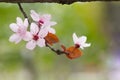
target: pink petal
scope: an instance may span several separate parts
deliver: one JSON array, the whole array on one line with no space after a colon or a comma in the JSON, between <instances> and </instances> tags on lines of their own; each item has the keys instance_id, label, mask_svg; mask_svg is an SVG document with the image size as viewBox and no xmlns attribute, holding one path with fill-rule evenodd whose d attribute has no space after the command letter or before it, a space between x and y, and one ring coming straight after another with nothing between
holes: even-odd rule
<instances>
[{"instance_id":1,"label":"pink petal","mask_svg":"<svg viewBox=\"0 0 120 80\"><path fill-rule=\"evenodd\" d=\"M24 21L24 25L27 29L28 25L28 21L27 17Z\"/></svg>"},{"instance_id":2,"label":"pink petal","mask_svg":"<svg viewBox=\"0 0 120 80\"><path fill-rule=\"evenodd\" d=\"M26 32L25 36L24 36L23 40L28 41L32 39L32 34L30 32Z\"/></svg>"},{"instance_id":3,"label":"pink petal","mask_svg":"<svg viewBox=\"0 0 120 80\"><path fill-rule=\"evenodd\" d=\"M16 44L20 42L21 41L21 37L19 35L15 34L13 34L9 39L10 42L15 42Z\"/></svg>"},{"instance_id":4,"label":"pink petal","mask_svg":"<svg viewBox=\"0 0 120 80\"><path fill-rule=\"evenodd\" d=\"M40 39L37 41L37 45L40 47L44 47L45 45L45 40L44 39Z\"/></svg>"},{"instance_id":5,"label":"pink petal","mask_svg":"<svg viewBox=\"0 0 120 80\"><path fill-rule=\"evenodd\" d=\"M73 40L75 45L78 41L78 38L76 34L74 32L73 34Z\"/></svg>"},{"instance_id":6,"label":"pink petal","mask_svg":"<svg viewBox=\"0 0 120 80\"><path fill-rule=\"evenodd\" d=\"M11 25L10 23L10 28L13 32L17 32L18 31L18 27L17 24L13 23Z\"/></svg>"},{"instance_id":7,"label":"pink petal","mask_svg":"<svg viewBox=\"0 0 120 80\"><path fill-rule=\"evenodd\" d=\"M26 44L26 48L30 50L33 50L36 46L36 42L32 40L30 41Z\"/></svg>"},{"instance_id":8,"label":"pink petal","mask_svg":"<svg viewBox=\"0 0 120 80\"><path fill-rule=\"evenodd\" d=\"M44 26L46 27L50 27L56 25L54 24L58 24L56 22L46 21L45 22Z\"/></svg>"},{"instance_id":9,"label":"pink petal","mask_svg":"<svg viewBox=\"0 0 120 80\"><path fill-rule=\"evenodd\" d=\"M31 23L30 30L31 33L33 34L37 34L39 30L39 28L35 23Z\"/></svg>"},{"instance_id":10,"label":"pink petal","mask_svg":"<svg viewBox=\"0 0 120 80\"><path fill-rule=\"evenodd\" d=\"M51 17L51 15L49 14L45 14L41 16L42 19L46 21L50 21Z\"/></svg>"},{"instance_id":11,"label":"pink petal","mask_svg":"<svg viewBox=\"0 0 120 80\"><path fill-rule=\"evenodd\" d=\"M42 38L44 38L46 35L47 37L48 31L45 27L44 29L41 29L38 35Z\"/></svg>"},{"instance_id":12,"label":"pink petal","mask_svg":"<svg viewBox=\"0 0 120 80\"><path fill-rule=\"evenodd\" d=\"M39 18L39 14L38 14L33 10L29 11L32 13L30 14L33 20L37 22L38 22L40 17Z\"/></svg>"},{"instance_id":13,"label":"pink petal","mask_svg":"<svg viewBox=\"0 0 120 80\"><path fill-rule=\"evenodd\" d=\"M50 27L48 28L48 32L55 34L55 29L54 29Z\"/></svg>"},{"instance_id":14,"label":"pink petal","mask_svg":"<svg viewBox=\"0 0 120 80\"><path fill-rule=\"evenodd\" d=\"M21 18L19 17L17 17L17 23L16 21L17 25L19 25L20 27L23 26L23 22Z\"/></svg>"}]
</instances>

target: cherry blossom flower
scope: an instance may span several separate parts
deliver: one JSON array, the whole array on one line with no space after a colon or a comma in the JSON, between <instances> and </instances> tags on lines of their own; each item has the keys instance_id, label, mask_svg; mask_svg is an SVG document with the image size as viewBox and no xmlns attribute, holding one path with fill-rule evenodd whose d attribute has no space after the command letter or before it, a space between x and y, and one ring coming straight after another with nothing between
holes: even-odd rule
<instances>
[{"instance_id":1,"label":"cherry blossom flower","mask_svg":"<svg viewBox=\"0 0 120 80\"><path fill-rule=\"evenodd\" d=\"M26 48L32 50L36 47L37 44L39 47L44 47L45 45L45 41L44 37L48 34L47 30L43 29L41 29L38 27L39 26L34 23L31 23L30 27L30 31L31 35L29 37L30 39L26 45Z\"/></svg>"},{"instance_id":2,"label":"cherry blossom flower","mask_svg":"<svg viewBox=\"0 0 120 80\"><path fill-rule=\"evenodd\" d=\"M37 21L38 26L40 27L40 26L44 27L48 27L53 26L58 23L54 22L55 21L50 21L51 19L51 15L49 14L40 15L33 10L29 11L32 13L30 14L32 18L36 23Z\"/></svg>"},{"instance_id":3,"label":"cherry blossom flower","mask_svg":"<svg viewBox=\"0 0 120 80\"><path fill-rule=\"evenodd\" d=\"M28 37L29 33L27 30L28 26L28 19L26 18L23 23L22 19L19 17L16 18L16 23L11 23L10 25L10 29L14 32L15 32L9 39L10 42L15 42L16 44L20 42L22 39L26 41L27 39L28 41Z\"/></svg>"},{"instance_id":4,"label":"cherry blossom flower","mask_svg":"<svg viewBox=\"0 0 120 80\"><path fill-rule=\"evenodd\" d=\"M88 47L92 45L90 43L86 43L87 37L86 36L82 36L78 38L76 34L74 32L73 34L73 42L74 40L75 47L79 48L80 47L82 49L84 49L84 47Z\"/></svg>"},{"instance_id":5,"label":"cherry blossom flower","mask_svg":"<svg viewBox=\"0 0 120 80\"><path fill-rule=\"evenodd\" d=\"M50 26L53 26L58 23L54 22L55 21L50 21L51 19L51 15L49 14L40 15L33 10L29 11L32 13L30 14L32 18L37 24L40 28L44 29L44 28L50 33L56 34L55 33L55 29L54 29Z\"/></svg>"}]
</instances>

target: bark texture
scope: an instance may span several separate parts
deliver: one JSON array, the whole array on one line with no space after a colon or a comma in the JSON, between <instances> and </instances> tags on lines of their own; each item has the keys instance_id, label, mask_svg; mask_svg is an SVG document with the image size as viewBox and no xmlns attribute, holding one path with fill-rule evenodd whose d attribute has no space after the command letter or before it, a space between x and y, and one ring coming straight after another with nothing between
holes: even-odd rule
<instances>
[{"instance_id":1,"label":"bark texture","mask_svg":"<svg viewBox=\"0 0 120 80\"><path fill-rule=\"evenodd\" d=\"M106 2L111 1L120 1L120 0L0 0L0 2L14 3L33 3L37 2L44 3L48 2L49 3L54 3L67 4L71 4L75 2L86 2L99 1L108 1Z\"/></svg>"}]
</instances>

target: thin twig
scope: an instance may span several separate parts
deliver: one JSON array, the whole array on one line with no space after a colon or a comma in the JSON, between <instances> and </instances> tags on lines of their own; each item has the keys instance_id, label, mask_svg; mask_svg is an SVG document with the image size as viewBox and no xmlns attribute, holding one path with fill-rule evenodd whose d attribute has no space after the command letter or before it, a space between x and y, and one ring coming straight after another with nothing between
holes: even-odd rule
<instances>
[{"instance_id":1,"label":"thin twig","mask_svg":"<svg viewBox=\"0 0 120 80\"><path fill-rule=\"evenodd\" d=\"M27 15L23 9L21 4L19 3L17 3L19 7L19 8L22 13L25 19L26 18L27 18L30 25L30 22Z\"/></svg>"},{"instance_id":2,"label":"thin twig","mask_svg":"<svg viewBox=\"0 0 120 80\"><path fill-rule=\"evenodd\" d=\"M49 45L46 43L46 47L47 47L57 54L59 55L64 54L69 54L67 52L63 51L57 49L57 50L53 48Z\"/></svg>"}]
</instances>

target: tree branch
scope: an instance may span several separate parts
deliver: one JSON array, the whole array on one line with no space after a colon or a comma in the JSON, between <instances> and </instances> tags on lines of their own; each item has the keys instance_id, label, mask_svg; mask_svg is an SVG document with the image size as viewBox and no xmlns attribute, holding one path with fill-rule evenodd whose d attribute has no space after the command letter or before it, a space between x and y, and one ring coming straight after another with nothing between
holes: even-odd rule
<instances>
[{"instance_id":1,"label":"tree branch","mask_svg":"<svg viewBox=\"0 0 120 80\"><path fill-rule=\"evenodd\" d=\"M62 51L58 49L57 50L53 48L46 43L46 47L47 47L57 54L59 55L64 54L69 54L67 52L63 51Z\"/></svg>"},{"instance_id":2,"label":"tree branch","mask_svg":"<svg viewBox=\"0 0 120 80\"><path fill-rule=\"evenodd\" d=\"M30 25L30 22L27 15L22 7L23 6L19 3L17 3L19 7L19 8L22 13L25 19L26 18L27 18Z\"/></svg>"},{"instance_id":3,"label":"tree branch","mask_svg":"<svg viewBox=\"0 0 120 80\"><path fill-rule=\"evenodd\" d=\"M66 4L70 4L74 2L86 2L99 1L120 1L120 0L0 0L0 2L14 3L33 3L38 2L45 3L46 2L51 3L55 3Z\"/></svg>"},{"instance_id":4,"label":"tree branch","mask_svg":"<svg viewBox=\"0 0 120 80\"><path fill-rule=\"evenodd\" d=\"M24 18L28 18L27 15L23 9L20 3L17 3L19 7L20 10L24 16Z\"/></svg>"}]
</instances>

